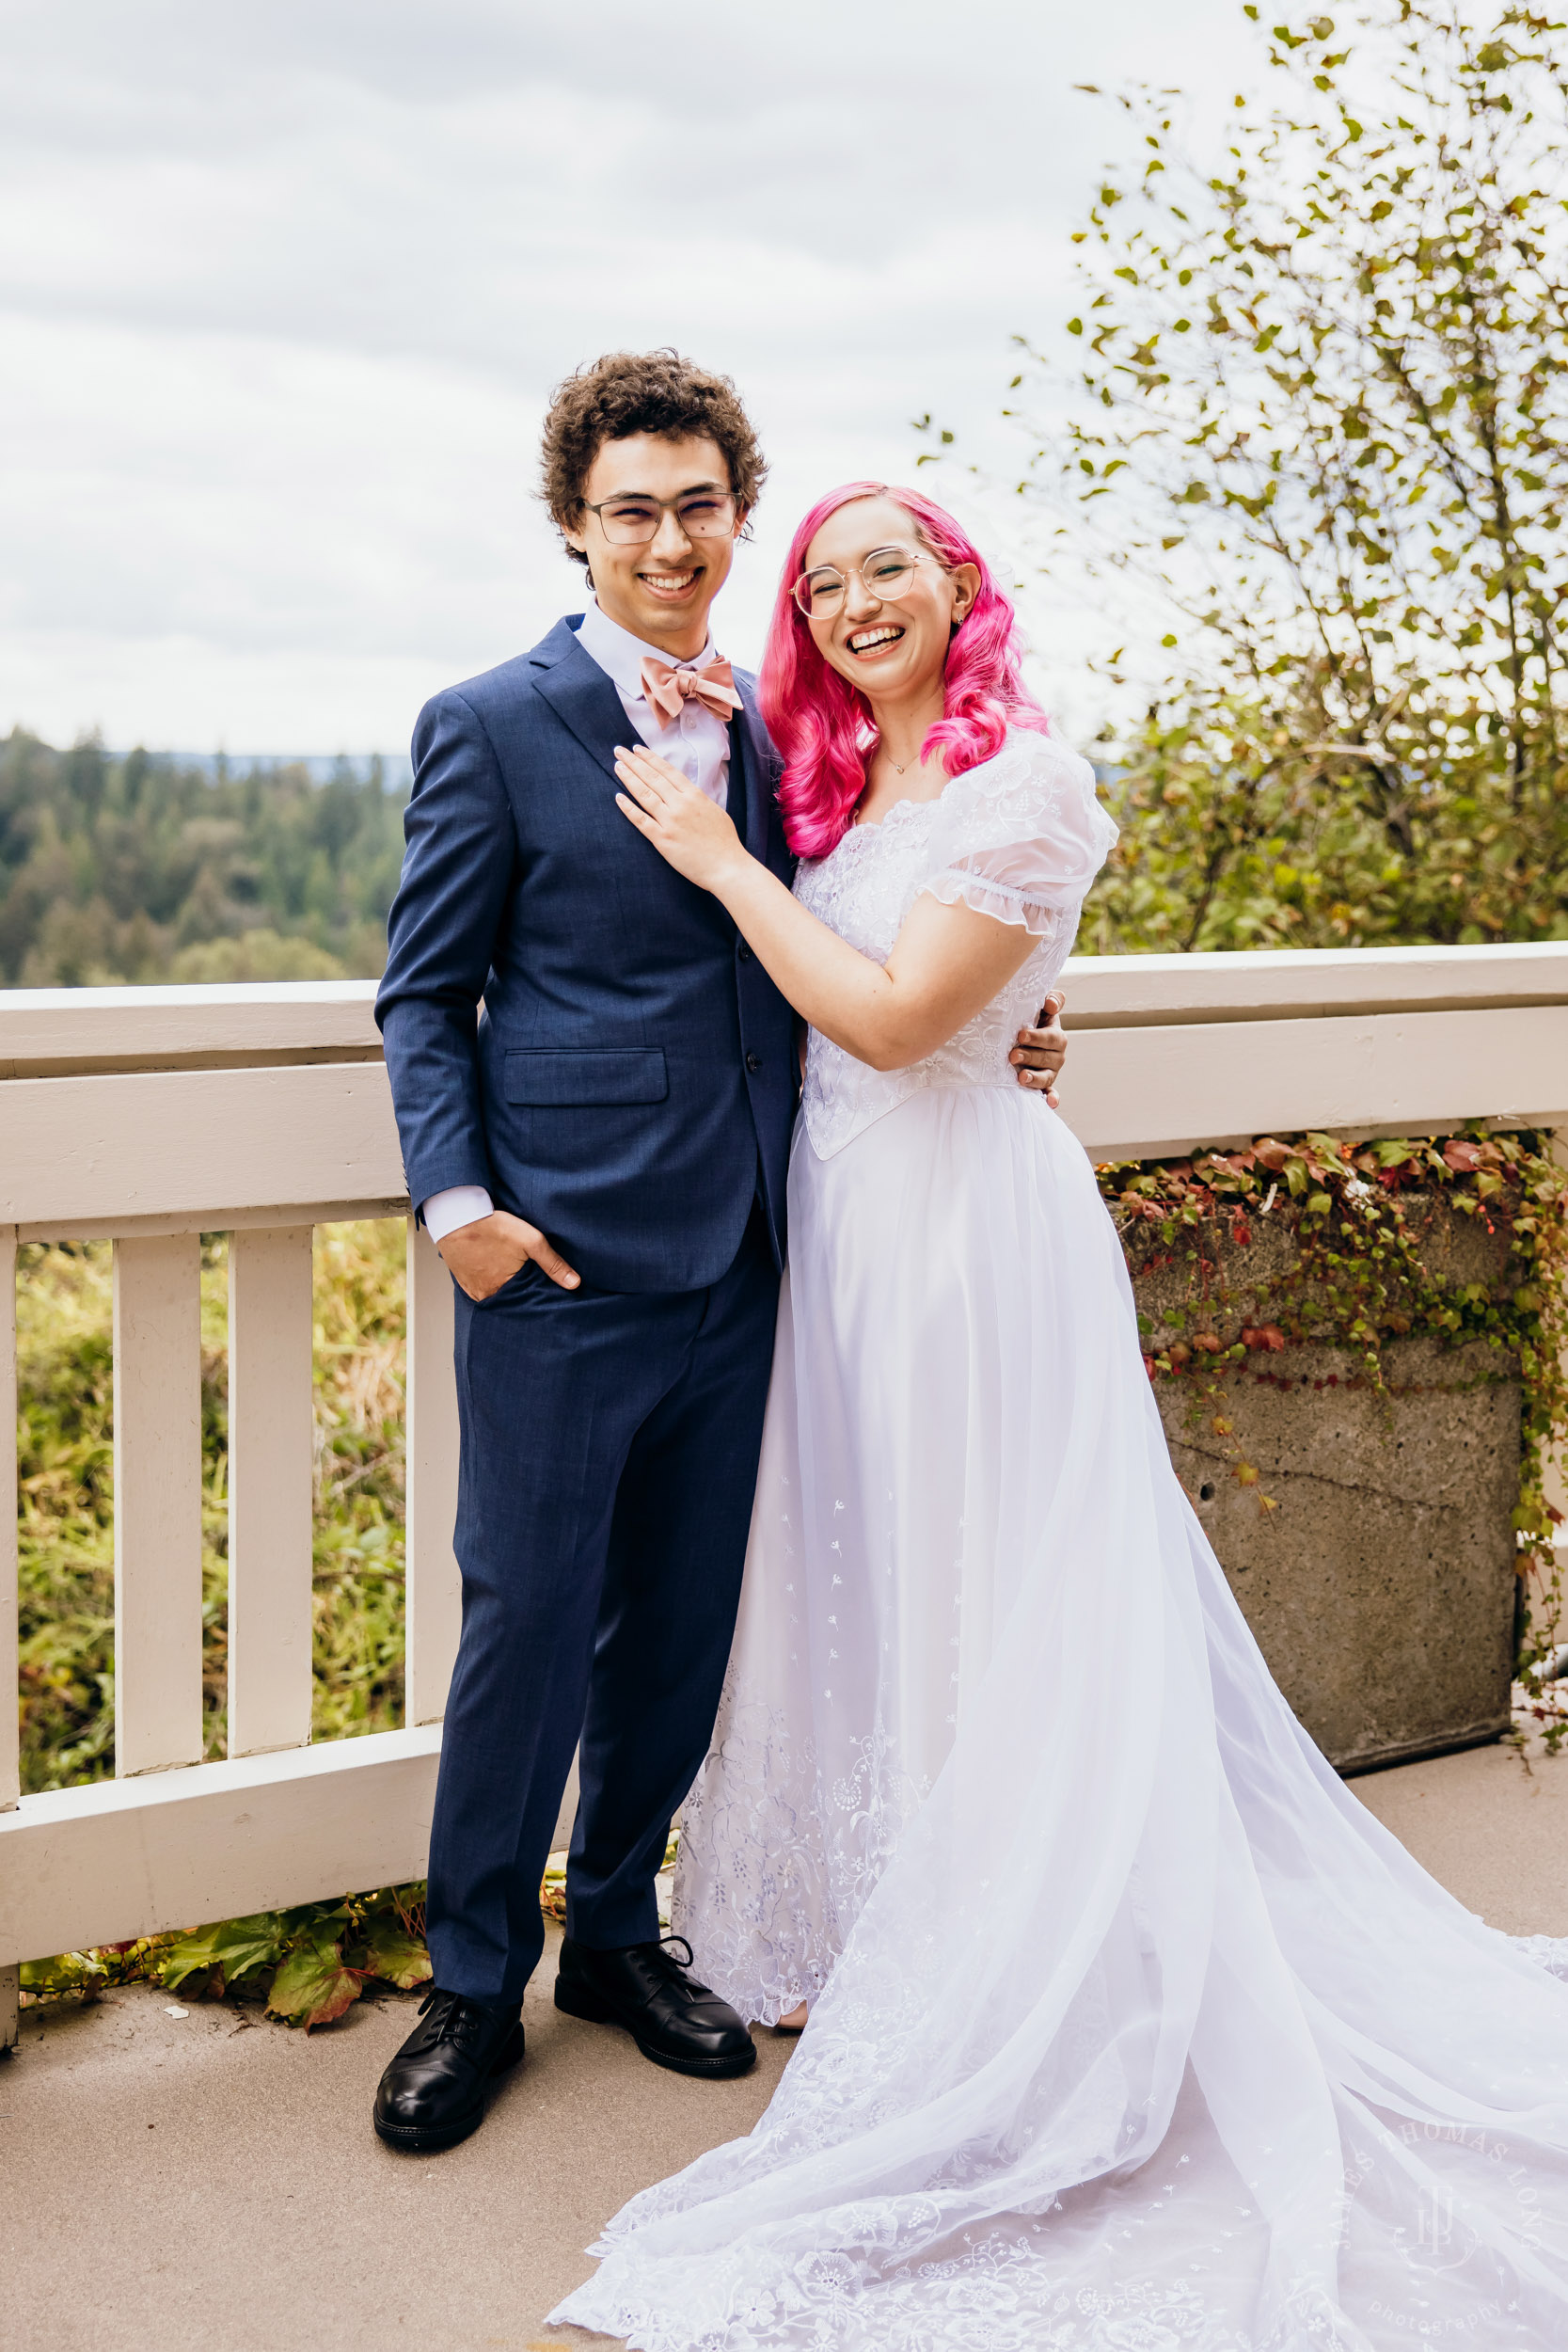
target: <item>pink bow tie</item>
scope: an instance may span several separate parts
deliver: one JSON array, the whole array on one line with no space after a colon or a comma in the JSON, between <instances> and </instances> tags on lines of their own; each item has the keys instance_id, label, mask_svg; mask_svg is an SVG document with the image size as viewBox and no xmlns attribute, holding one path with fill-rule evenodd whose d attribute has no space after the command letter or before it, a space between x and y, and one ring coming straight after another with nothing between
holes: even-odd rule
<instances>
[{"instance_id":1,"label":"pink bow tie","mask_svg":"<svg viewBox=\"0 0 1568 2352\"><path fill-rule=\"evenodd\" d=\"M653 708L669 723L678 718L684 700L695 699L705 707L724 718L743 708L740 696L734 691L732 664L718 657L700 666L675 666L651 656L642 658L640 675L643 694Z\"/></svg>"}]
</instances>

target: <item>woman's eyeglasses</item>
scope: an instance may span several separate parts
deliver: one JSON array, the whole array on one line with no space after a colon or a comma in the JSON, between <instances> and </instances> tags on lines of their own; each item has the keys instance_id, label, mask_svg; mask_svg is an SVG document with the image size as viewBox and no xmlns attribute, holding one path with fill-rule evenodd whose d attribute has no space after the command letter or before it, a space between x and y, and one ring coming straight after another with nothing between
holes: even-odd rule
<instances>
[{"instance_id":1,"label":"woman's eyeglasses","mask_svg":"<svg viewBox=\"0 0 1568 2352\"><path fill-rule=\"evenodd\" d=\"M831 566L818 566L801 575L791 589L795 603L805 617L815 620L830 619L838 612L847 593L849 578L859 578L867 595L879 602L895 601L910 593L917 564L937 563L934 557L892 545L870 552L859 565L848 566L847 573Z\"/></svg>"},{"instance_id":2,"label":"woman's eyeglasses","mask_svg":"<svg viewBox=\"0 0 1568 2352\"><path fill-rule=\"evenodd\" d=\"M585 501L587 511L597 516L606 537L610 543L628 546L648 544L656 537L665 512L673 512L685 535L690 539L728 536L733 532L736 518L736 500L733 494L703 490L689 492L673 500L657 500L649 496L627 496L593 504Z\"/></svg>"}]
</instances>

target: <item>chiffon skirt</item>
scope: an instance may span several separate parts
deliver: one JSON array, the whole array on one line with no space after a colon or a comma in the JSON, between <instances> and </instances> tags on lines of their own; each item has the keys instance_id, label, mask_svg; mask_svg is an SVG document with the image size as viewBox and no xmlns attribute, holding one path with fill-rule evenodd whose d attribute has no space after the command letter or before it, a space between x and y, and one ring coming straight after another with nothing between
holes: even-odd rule
<instances>
[{"instance_id":1,"label":"chiffon skirt","mask_svg":"<svg viewBox=\"0 0 1568 2352\"><path fill-rule=\"evenodd\" d=\"M812 1996L809 2026L757 2129L634 2200L606 2231L596 2275L553 2316L672 2352L1363 2352L1419 2344L1559 2349L1568 2339L1568 1996L1558 1946L1511 1942L1431 1881L1337 1778L1283 1703L1168 1461L1119 1246L1082 1149L1044 1105L1009 1087L920 1093L825 1161L798 1137L790 1176L791 1251L740 1626L713 1752L686 1809L677 1915L704 1977L757 2017Z\"/></svg>"}]
</instances>

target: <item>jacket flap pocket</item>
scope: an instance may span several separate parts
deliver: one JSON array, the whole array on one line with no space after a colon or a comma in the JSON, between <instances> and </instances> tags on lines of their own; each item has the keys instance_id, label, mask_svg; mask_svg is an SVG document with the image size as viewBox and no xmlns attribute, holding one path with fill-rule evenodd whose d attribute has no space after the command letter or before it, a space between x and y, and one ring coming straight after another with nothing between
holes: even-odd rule
<instances>
[{"instance_id":1,"label":"jacket flap pocket","mask_svg":"<svg viewBox=\"0 0 1568 2352\"><path fill-rule=\"evenodd\" d=\"M505 1053L505 1099L512 1104L539 1107L578 1107L653 1104L668 1099L668 1076L663 1048L625 1049L510 1050Z\"/></svg>"}]
</instances>

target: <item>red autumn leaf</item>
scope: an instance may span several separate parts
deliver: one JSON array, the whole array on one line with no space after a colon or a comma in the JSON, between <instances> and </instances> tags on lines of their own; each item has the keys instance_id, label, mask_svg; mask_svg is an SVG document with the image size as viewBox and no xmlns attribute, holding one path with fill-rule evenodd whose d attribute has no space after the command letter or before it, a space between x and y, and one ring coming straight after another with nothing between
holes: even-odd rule
<instances>
[{"instance_id":1,"label":"red autumn leaf","mask_svg":"<svg viewBox=\"0 0 1568 2352\"><path fill-rule=\"evenodd\" d=\"M1194 1348L1206 1353L1217 1353L1223 1351L1224 1343L1216 1335L1207 1333L1194 1334L1192 1344Z\"/></svg>"},{"instance_id":2,"label":"red autumn leaf","mask_svg":"<svg viewBox=\"0 0 1568 2352\"><path fill-rule=\"evenodd\" d=\"M1291 1148L1272 1138L1265 1137L1259 1140L1253 1148L1256 1161L1276 1175L1294 1154Z\"/></svg>"},{"instance_id":3,"label":"red autumn leaf","mask_svg":"<svg viewBox=\"0 0 1568 2352\"><path fill-rule=\"evenodd\" d=\"M1249 1349L1275 1352L1282 1352L1286 1344L1284 1335L1277 1326L1270 1324L1259 1327L1244 1327L1241 1334L1243 1344Z\"/></svg>"},{"instance_id":4,"label":"red autumn leaf","mask_svg":"<svg viewBox=\"0 0 1568 2352\"><path fill-rule=\"evenodd\" d=\"M1151 1381L1155 1375L1155 1365L1153 1357L1146 1352L1142 1359L1146 1373Z\"/></svg>"},{"instance_id":5,"label":"red autumn leaf","mask_svg":"<svg viewBox=\"0 0 1568 2352\"><path fill-rule=\"evenodd\" d=\"M1252 1230L1244 1220L1238 1218L1232 1226L1232 1235L1238 1247L1244 1248L1250 1247L1253 1239Z\"/></svg>"},{"instance_id":6,"label":"red autumn leaf","mask_svg":"<svg viewBox=\"0 0 1568 2352\"><path fill-rule=\"evenodd\" d=\"M1481 1164L1481 1149L1473 1143L1450 1137L1443 1145L1443 1156L1448 1166L1456 1172L1473 1172Z\"/></svg>"}]
</instances>

